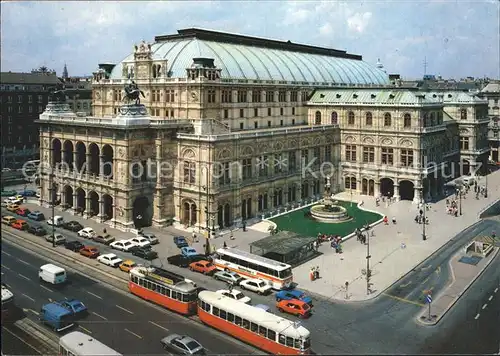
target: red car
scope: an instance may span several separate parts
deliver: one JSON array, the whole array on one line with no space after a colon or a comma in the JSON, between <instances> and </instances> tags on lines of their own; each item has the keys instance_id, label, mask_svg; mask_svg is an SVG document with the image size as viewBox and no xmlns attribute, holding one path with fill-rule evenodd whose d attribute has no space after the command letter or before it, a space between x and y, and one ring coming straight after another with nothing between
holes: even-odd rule
<instances>
[{"instance_id":1,"label":"red car","mask_svg":"<svg viewBox=\"0 0 500 356\"><path fill-rule=\"evenodd\" d=\"M89 258L97 258L100 254L99 250L95 247L91 246L85 246L78 252L82 255Z\"/></svg>"},{"instance_id":2,"label":"red car","mask_svg":"<svg viewBox=\"0 0 500 356\"><path fill-rule=\"evenodd\" d=\"M26 221L17 219L11 226L12 227L19 230L27 230L29 227L28 223Z\"/></svg>"},{"instance_id":3,"label":"red car","mask_svg":"<svg viewBox=\"0 0 500 356\"><path fill-rule=\"evenodd\" d=\"M26 208L20 208L18 209L17 209L15 213L21 216L25 216L26 217L30 212L30 210Z\"/></svg>"},{"instance_id":4,"label":"red car","mask_svg":"<svg viewBox=\"0 0 500 356\"><path fill-rule=\"evenodd\" d=\"M295 299L289 300L282 300L277 302L276 306L279 311L283 313L284 312L292 314L297 316L300 318L308 318L311 314L311 308L308 304L303 301Z\"/></svg>"},{"instance_id":5,"label":"red car","mask_svg":"<svg viewBox=\"0 0 500 356\"><path fill-rule=\"evenodd\" d=\"M204 260L199 260L201 261L193 262L189 265L189 270L194 271L202 273L206 275L210 275L214 273L217 269L215 265L214 266L211 262Z\"/></svg>"}]
</instances>

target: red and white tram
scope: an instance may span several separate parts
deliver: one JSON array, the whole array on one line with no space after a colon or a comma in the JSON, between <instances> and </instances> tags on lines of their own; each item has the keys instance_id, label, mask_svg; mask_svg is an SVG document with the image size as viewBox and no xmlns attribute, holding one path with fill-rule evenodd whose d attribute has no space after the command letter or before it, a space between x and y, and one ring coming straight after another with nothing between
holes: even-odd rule
<instances>
[{"instance_id":1,"label":"red and white tram","mask_svg":"<svg viewBox=\"0 0 500 356\"><path fill-rule=\"evenodd\" d=\"M187 281L181 276L172 272L156 267L145 267L141 266L130 269L129 278L129 288L130 292L142 298L153 302L168 309L172 310L184 315L192 315L196 313L197 288L194 284Z\"/></svg>"},{"instance_id":2,"label":"red and white tram","mask_svg":"<svg viewBox=\"0 0 500 356\"><path fill-rule=\"evenodd\" d=\"M252 306L232 299L211 291L201 291L198 296L198 316L204 323L256 347L272 354L280 354L284 355L297 354L311 354L310 331L294 322Z\"/></svg>"}]
</instances>

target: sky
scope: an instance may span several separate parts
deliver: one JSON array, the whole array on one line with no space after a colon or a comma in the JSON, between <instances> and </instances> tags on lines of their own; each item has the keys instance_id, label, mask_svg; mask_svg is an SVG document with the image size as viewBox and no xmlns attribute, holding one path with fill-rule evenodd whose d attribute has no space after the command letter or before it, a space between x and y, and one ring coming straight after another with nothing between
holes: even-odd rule
<instances>
[{"instance_id":1,"label":"sky","mask_svg":"<svg viewBox=\"0 0 500 356\"><path fill-rule=\"evenodd\" d=\"M100 62L118 63L133 51L133 45L143 40L154 42L154 36L176 33L177 29L197 27L276 39L345 50L350 53L362 55L365 61L374 65L380 59L388 73L395 73L409 79L421 78L424 73L459 79L466 76L500 78L499 47L500 0L457 1L446 0L324 1L206 1L118 1L114 2L96 1L75 1L1 2L1 71L26 72L44 65L61 73L66 62L70 75L91 75Z\"/></svg>"}]
</instances>

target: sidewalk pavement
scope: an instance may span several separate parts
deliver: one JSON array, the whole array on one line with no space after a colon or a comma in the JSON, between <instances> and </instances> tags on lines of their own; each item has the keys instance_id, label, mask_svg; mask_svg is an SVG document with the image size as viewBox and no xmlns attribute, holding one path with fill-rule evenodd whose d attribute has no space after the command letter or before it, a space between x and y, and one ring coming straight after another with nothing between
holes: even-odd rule
<instances>
[{"instance_id":1,"label":"sidewalk pavement","mask_svg":"<svg viewBox=\"0 0 500 356\"><path fill-rule=\"evenodd\" d=\"M428 308L423 308L422 312L417 315L417 320L424 325L435 325L440 321L459 299L470 287L474 282L484 271L498 254L499 249L495 247L495 250L486 257L482 259L477 265L472 265L460 262L460 258L464 255L462 251L456 255L450 260L449 264L452 277L452 281L450 285L445 288L431 303L431 318L429 321Z\"/></svg>"}]
</instances>

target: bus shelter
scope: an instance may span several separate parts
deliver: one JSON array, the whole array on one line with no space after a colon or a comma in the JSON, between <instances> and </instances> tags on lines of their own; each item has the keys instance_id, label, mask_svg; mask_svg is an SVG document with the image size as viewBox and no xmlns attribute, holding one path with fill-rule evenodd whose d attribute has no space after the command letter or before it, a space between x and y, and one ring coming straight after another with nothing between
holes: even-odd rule
<instances>
[{"instance_id":1,"label":"bus shelter","mask_svg":"<svg viewBox=\"0 0 500 356\"><path fill-rule=\"evenodd\" d=\"M278 233L261 239L250 244L250 252L271 259L294 266L296 266L304 262L317 255L318 253L314 248L314 243L317 239L316 237L302 236L293 232L287 231L279 231Z\"/></svg>"}]
</instances>

